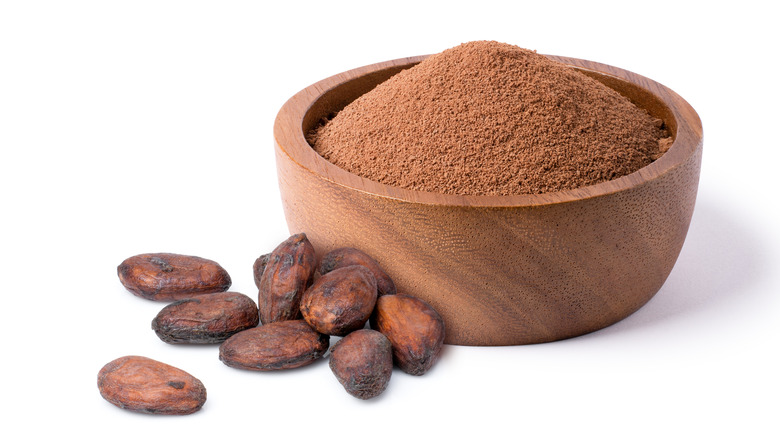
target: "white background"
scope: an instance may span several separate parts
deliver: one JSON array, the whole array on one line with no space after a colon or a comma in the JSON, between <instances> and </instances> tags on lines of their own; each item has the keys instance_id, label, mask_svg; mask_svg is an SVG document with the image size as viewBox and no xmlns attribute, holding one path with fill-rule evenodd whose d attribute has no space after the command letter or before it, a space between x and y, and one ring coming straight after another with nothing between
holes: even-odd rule
<instances>
[{"instance_id":1,"label":"white background","mask_svg":"<svg viewBox=\"0 0 780 438\"><path fill-rule=\"evenodd\" d=\"M9 436L94 435L117 436L462 436L777 436L780 315L777 296L780 285L777 198L778 101L776 15L753 2L688 4L672 1L522 5L518 2L320 2L88 1L29 1L0 2L0 128L2 348L0 396L0 435ZM276 183L272 135L274 116L286 99L313 82L347 69L395 58L433 53L476 39L493 39L548 53L611 64L656 79L685 97L704 120L705 148L698 201L686 244L670 278L652 301L628 319L593 334L550 344L498 348L446 346L440 362L422 378L394 372L388 390L378 399L363 402L345 394L323 360L302 370L259 374L227 368L217 359L217 346L172 346L160 342L149 326L162 304L136 298L121 287L114 269L125 258L141 252L166 251L198 255L218 261L233 275L233 289L256 298L251 269L254 259L288 237ZM121 411L99 397L96 374L106 362L130 353L148 356L187 370L205 383L209 399L201 412L187 417L158 417Z\"/></svg>"}]
</instances>

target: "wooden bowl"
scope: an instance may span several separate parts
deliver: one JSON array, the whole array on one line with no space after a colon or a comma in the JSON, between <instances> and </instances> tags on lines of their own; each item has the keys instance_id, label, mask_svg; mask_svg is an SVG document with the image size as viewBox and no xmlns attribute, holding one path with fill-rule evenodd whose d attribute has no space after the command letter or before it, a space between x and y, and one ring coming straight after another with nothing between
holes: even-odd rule
<instances>
[{"instance_id":1,"label":"wooden bowl","mask_svg":"<svg viewBox=\"0 0 780 438\"><path fill-rule=\"evenodd\" d=\"M611 181L577 189L537 195L493 196L463 196L414 191L377 183L340 169L317 154L303 136L325 116L337 111L394 74L423 60L423 56L372 64L333 76L301 90L280 109L274 128L278 180L286 217L291 233L305 232L320 256L336 247L353 246L375 257L397 283L399 292L416 296L430 303L443 317L447 329L446 343L468 345L512 345L553 341L592 332L623 319L646 303L662 286L675 263L687 233L696 198L702 152L702 124L692 107L673 91L645 77L607 65L577 59L548 56L573 67L616 90L664 121L676 139L663 157L632 174Z\"/></svg>"}]
</instances>

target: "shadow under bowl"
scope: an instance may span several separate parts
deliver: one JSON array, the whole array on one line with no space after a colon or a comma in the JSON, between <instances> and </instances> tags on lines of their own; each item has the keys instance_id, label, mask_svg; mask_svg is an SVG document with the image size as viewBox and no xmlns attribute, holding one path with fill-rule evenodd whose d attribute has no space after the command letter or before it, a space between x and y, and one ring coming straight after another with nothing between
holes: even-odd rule
<instances>
[{"instance_id":1,"label":"shadow under bowl","mask_svg":"<svg viewBox=\"0 0 780 438\"><path fill-rule=\"evenodd\" d=\"M607 182L571 190L543 194L502 196L461 196L408 190L365 179L335 166L316 153L307 142L304 135L325 117L334 113L391 76L424 60L423 56L378 63L341 73L309 86L288 100L279 112L274 127L278 179L286 219L291 233L305 232L320 256L337 247L356 247L375 257L397 284L399 292L417 296L432 305L446 321L446 343L466 345L512 345L547 342L585 334L613 324L637 310L657 293L673 268L687 233L696 200L703 144L701 120L691 106L675 92L647 78L622 69L585 60L553 56L547 57L568 65L614 89L665 122L675 141L660 159L634 173Z\"/></svg>"}]
</instances>

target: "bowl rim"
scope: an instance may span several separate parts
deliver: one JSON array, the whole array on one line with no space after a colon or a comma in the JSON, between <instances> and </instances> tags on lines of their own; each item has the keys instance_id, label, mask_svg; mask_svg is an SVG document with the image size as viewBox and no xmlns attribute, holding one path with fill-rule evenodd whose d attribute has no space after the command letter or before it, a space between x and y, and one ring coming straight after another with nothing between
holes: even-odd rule
<instances>
[{"instance_id":1,"label":"bowl rim","mask_svg":"<svg viewBox=\"0 0 780 438\"><path fill-rule=\"evenodd\" d=\"M455 207L487 207L502 208L533 207L572 202L604 196L639 187L652 181L682 165L702 146L703 136L700 118L690 104L668 87L641 75L609 65L581 59L550 55L544 55L556 61L578 69L618 79L639 87L653 95L667 107L675 119L677 129L675 140L666 153L650 164L630 174L608 181L578 188L540 194L496 195L462 195L412 190L380 183L354 174L337 166L318 154L307 141L303 129L303 118L321 96L334 88L357 78L386 69L411 67L431 55L423 55L398 59L372 64L342 72L319 81L303 89L290 98L281 108L274 123L274 137L277 154L283 153L292 161L315 175L332 183L371 195L410 203L444 205Z\"/></svg>"}]
</instances>

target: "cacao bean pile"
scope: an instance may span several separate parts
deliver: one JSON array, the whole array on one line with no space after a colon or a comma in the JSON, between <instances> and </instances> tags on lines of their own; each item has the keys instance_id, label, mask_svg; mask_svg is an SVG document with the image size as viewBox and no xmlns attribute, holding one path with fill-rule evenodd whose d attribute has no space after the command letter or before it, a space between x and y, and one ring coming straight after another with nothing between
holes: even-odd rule
<instances>
[{"instance_id":1,"label":"cacao bean pile","mask_svg":"<svg viewBox=\"0 0 780 438\"><path fill-rule=\"evenodd\" d=\"M387 388L394 365L405 373L418 376L427 372L439 359L445 335L443 320L433 308L419 298L397 292L395 284L374 258L356 248L340 248L327 253L318 261L314 248L304 233L292 235L272 251L257 258L253 266L254 281L258 289L257 306L249 296L236 292L227 292L233 282L227 272L216 262L198 257L167 253L142 254L125 259L116 270L124 287L137 296L156 301L174 301L162 309L152 321L152 329L162 341L171 344L219 344L219 360L229 367L259 371L285 370L311 364L329 353L329 367L346 392L359 399L378 397ZM124 356L106 364L98 373L98 388L104 399L119 407L137 412L174 415L190 414L199 410L206 401L206 389L198 379L178 368L141 356ZM331 336L342 337L331 348Z\"/></svg>"}]
</instances>

